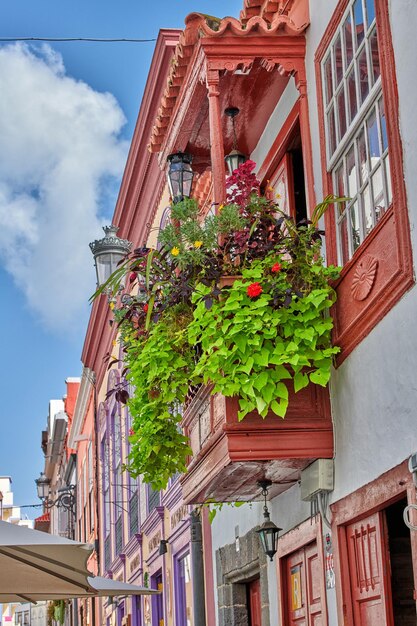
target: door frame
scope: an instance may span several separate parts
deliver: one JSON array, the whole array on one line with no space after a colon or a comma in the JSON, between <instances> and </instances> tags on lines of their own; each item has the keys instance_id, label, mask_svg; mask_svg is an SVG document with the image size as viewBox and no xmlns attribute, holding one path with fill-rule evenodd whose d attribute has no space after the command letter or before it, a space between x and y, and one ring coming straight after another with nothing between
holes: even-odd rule
<instances>
[{"instance_id":1,"label":"door frame","mask_svg":"<svg viewBox=\"0 0 417 626\"><path fill-rule=\"evenodd\" d=\"M320 564L322 575L320 579L320 589L322 600L322 616L324 625L328 626L327 599L325 577L324 547L322 522L320 515L303 522L296 527L286 533L279 538L277 556L278 609L279 611L280 624L286 624L286 620L287 604L288 600L286 590L286 557L313 542L316 542L319 562Z\"/></svg>"},{"instance_id":2,"label":"door frame","mask_svg":"<svg viewBox=\"0 0 417 626\"><path fill-rule=\"evenodd\" d=\"M330 505L332 516L332 540L334 548L334 563L336 579L336 592L338 620L339 624L345 624L354 625L353 606L351 593L346 531L347 525L384 509L394 502L406 497L408 504L417 504L416 491L411 475L408 469L408 459L392 469L389 470L373 481L334 503ZM410 531L412 559L413 563L414 589L417 589L417 532ZM412 523L417 524L417 515ZM417 600L416 591L413 598Z\"/></svg>"}]
</instances>

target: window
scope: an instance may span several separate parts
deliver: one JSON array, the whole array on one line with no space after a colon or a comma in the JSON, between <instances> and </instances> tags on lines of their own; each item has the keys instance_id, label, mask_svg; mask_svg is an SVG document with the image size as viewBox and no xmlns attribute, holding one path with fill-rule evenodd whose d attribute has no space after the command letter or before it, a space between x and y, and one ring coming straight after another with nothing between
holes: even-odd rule
<instances>
[{"instance_id":1,"label":"window","mask_svg":"<svg viewBox=\"0 0 417 626\"><path fill-rule=\"evenodd\" d=\"M323 96L325 105L325 115L327 166L332 175L334 194L350 198L347 202L336 207L338 263L344 264L352 257L355 251L378 222L392 201L392 194L388 148L387 129L382 92L381 72L379 58L377 29L375 15L374 0L355 0L350 2L346 12L322 63Z\"/></svg>"},{"instance_id":2,"label":"window","mask_svg":"<svg viewBox=\"0 0 417 626\"><path fill-rule=\"evenodd\" d=\"M160 505L160 492L158 491L153 490L151 486L149 484L147 487L148 513L149 514L151 514L154 509Z\"/></svg>"},{"instance_id":3,"label":"window","mask_svg":"<svg viewBox=\"0 0 417 626\"><path fill-rule=\"evenodd\" d=\"M346 203L337 205L325 215L327 261L343 268L337 287L338 299L334 308L335 333L334 340L343 350L338 358L339 364L385 315L414 283L409 221L404 177L402 141L399 130L399 97L407 96L398 90L388 0L340 0L316 51L316 68L323 179L323 196L332 193L349 198Z\"/></svg>"},{"instance_id":4,"label":"window","mask_svg":"<svg viewBox=\"0 0 417 626\"><path fill-rule=\"evenodd\" d=\"M174 558L175 590L175 594L176 626L188 626L192 620L192 595L191 572L191 562L189 552L187 554Z\"/></svg>"}]
</instances>

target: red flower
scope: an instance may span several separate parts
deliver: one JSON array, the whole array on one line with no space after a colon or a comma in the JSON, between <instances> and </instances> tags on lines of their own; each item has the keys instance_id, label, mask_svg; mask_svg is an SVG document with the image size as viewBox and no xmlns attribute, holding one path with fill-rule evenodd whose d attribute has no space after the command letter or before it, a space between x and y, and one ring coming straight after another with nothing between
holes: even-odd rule
<instances>
[{"instance_id":1,"label":"red flower","mask_svg":"<svg viewBox=\"0 0 417 626\"><path fill-rule=\"evenodd\" d=\"M134 272L132 272L129 277L129 282L131 282L131 283L135 281L137 277L136 273Z\"/></svg>"},{"instance_id":2,"label":"red flower","mask_svg":"<svg viewBox=\"0 0 417 626\"><path fill-rule=\"evenodd\" d=\"M271 272L274 273L275 273L279 272L282 268L281 264L279 263L275 263L271 268Z\"/></svg>"},{"instance_id":3,"label":"red flower","mask_svg":"<svg viewBox=\"0 0 417 626\"><path fill-rule=\"evenodd\" d=\"M254 282L256 283L253 283L247 287L247 295L251 298L255 298L259 296L263 291L262 287L259 282Z\"/></svg>"},{"instance_id":4,"label":"red flower","mask_svg":"<svg viewBox=\"0 0 417 626\"><path fill-rule=\"evenodd\" d=\"M144 312L147 312L149 307L150 306L146 303L145 303L143 308Z\"/></svg>"},{"instance_id":5,"label":"red flower","mask_svg":"<svg viewBox=\"0 0 417 626\"><path fill-rule=\"evenodd\" d=\"M131 427L129 430L129 435L130 437L134 436L135 433L133 429Z\"/></svg>"}]
</instances>

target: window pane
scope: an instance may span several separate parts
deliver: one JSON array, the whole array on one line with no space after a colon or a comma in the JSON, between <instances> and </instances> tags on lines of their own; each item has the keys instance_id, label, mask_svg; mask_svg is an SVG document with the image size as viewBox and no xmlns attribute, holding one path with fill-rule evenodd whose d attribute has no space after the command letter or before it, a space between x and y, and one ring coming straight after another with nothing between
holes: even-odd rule
<instances>
[{"instance_id":1,"label":"window pane","mask_svg":"<svg viewBox=\"0 0 417 626\"><path fill-rule=\"evenodd\" d=\"M360 233L360 228L359 215L358 204L356 201L350 208L351 227L352 239L353 250L355 251L359 246L361 242Z\"/></svg>"},{"instance_id":2,"label":"window pane","mask_svg":"<svg viewBox=\"0 0 417 626\"><path fill-rule=\"evenodd\" d=\"M369 184L365 189L363 193L363 210L365 230L366 236L370 232L373 227L373 218L372 205Z\"/></svg>"},{"instance_id":3,"label":"window pane","mask_svg":"<svg viewBox=\"0 0 417 626\"><path fill-rule=\"evenodd\" d=\"M334 110L333 106L332 106L328 114L328 126L329 140L329 144L330 156L333 154L336 148L336 133L335 129Z\"/></svg>"},{"instance_id":4,"label":"window pane","mask_svg":"<svg viewBox=\"0 0 417 626\"><path fill-rule=\"evenodd\" d=\"M336 40L334 47L335 70L336 72L336 87L339 85L343 75L342 48L341 41L341 36L339 35Z\"/></svg>"},{"instance_id":5,"label":"window pane","mask_svg":"<svg viewBox=\"0 0 417 626\"><path fill-rule=\"evenodd\" d=\"M369 27L372 23L375 18L375 11L374 0L366 0L367 21L367 26Z\"/></svg>"},{"instance_id":6,"label":"window pane","mask_svg":"<svg viewBox=\"0 0 417 626\"><path fill-rule=\"evenodd\" d=\"M358 68L358 72L360 85L360 89L361 103L363 103L367 96L369 92L369 86L368 73L366 53L366 47L363 48L358 58L357 64Z\"/></svg>"},{"instance_id":7,"label":"window pane","mask_svg":"<svg viewBox=\"0 0 417 626\"><path fill-rule=\"evenodd\" d=\"M365 134L363 130L362 130L357 140L358 144L359 167L360 183L361 187L368 179L369 173L366 143Z\"/></svg>"},{"instance_id":8,"label":"window pane","mask_svg":"<svg viewBox=\"0 0 417 626\"><path fill-rule=\"evenodd\" d=\"M344 180L343 164L337 170L335 174L335 191L337 195L341 197L346 195ZM339 207L339 212L342 213L344 209L344 204L340 204Z\"/></svg>"},{"instance_id":9,"label":"window pane","mask_svg":"<svg viewBox=\"0 0 417 626\"><path fill-rule=\"evenodd\" d=\"M362 0L355 0L354 7L353 5L355 27L357 46L358 48L364 37L364 23L362 5Z\"/></svg>"},{"instance_id":10,"label":"window pane","mask_svg":"<svg viewBox=\"0 0 417 626\"><path fill-rule=\"evenodd\" d=\"M353 66L347 78L347 86L349 97L349 111L350 113L349 118L350 123L356 115L357 111L357 100L356 91L355 74L355 70Z\"/></svg>"},{"instance_id":11,"label":"window pane","mask_svg":"<svg viewBox=\"0 0 417 626\"><path fill-rule=\"evenodd\" d=\"M375 220L377 223L385 211L385 201L383 184L383 180L382 167L379 167L375 173L372 178L373 198L373 203L375 211Z\"/></svg>"},{"instance_id":12,"label":"window pane","mask_svg":"<svg viewBox=\"0 0 417 626\"><path fill-rule=\"evenodd\" d=\"M332 74L331 55L328 56L324 64L324 77L325 85L326 101L326 105L330 102L333 93L332 80Z\"/></svg>"},{"instance_id":13,"label":"window pane","mask_svg":"<svg viewBox=\"0 0 417 626\"><path fill-rule=\"evenodd\" d=\"M348 233L347 226L347 218L345 213L339 225L339 235L340 257L340 263L344 264L348 261L350 257L349 252Z\"/></svg>"},{"instance_id":14,"label":"window pane","mask_svg":"<svg viewBox=\"0 0 417 626\"><path fill-rule=\"evenodd\" d=\"M380 126L381 126L381 140L383 152L387 149L388 145L387 131L385 114L384 107L384 102L382 97L379 101Z\"/></svg>"},{"instance_id":15,"label":"window pane","mask_svg":"<svg viewBox=\"0 0 417 626\"><path fill-rule=\"evenodd\" d=\"M348 187L348 193L350 198L354 198L357 193L357 172L356 167L354 146L352 146L347 155L346 162L347 173Z\"/></svg>"},{"instance_id":16,"label":"window pane","mask_svg":"<svg viewBox=\"0 0 417 626\"><path fill-rule=\"evenodd\" d=\"M345 41L346 52L346 56L347 66L352 61L353 57L353 47L352 26L350 13L345 21L343 26Z\"/></svg>"},{"instance_id":17,"label":"window pane","mask_svg":"<svg viewBox=\"0 0 417 626\"><path fill-rule=\"evenodd\" d=\"M378 133L378 128L375 108L372 113L367 120L367 124L368 142L370 154L371 164L372 169L376 164L380 156L380 151Z\"/></svg>"},{"instance_id":18,"label":"window pane","mask_svg":"<svg viewBox=\"0 0 417 626\"><path fill-rule=\"evenodd\" d=\"M390 166L390 162L389 155L387 155L384 161L385 163L385 169L387 186L388 204L389 205L391 204L392 200L392 186L391 179Z\"/></svg>"},{"instance_id":19,"label":"window pane","mask_svg":"<svg viewBox=\"0 0 417 626\"><path fill-rule=\"evenodd\" d=\"M380 67L378 45L376 27L372 33L370 37L370 51L372 66L372 80L373 84L376 82L380 75Z\"/></svg>"},{"instance_id":20,"label":"window pane","mask_svg":"<svg viewBox=\"0 0 417 626\"><path fill-rule=\"evenodd\" d=\"M338 113L339 133L339 140L345 135L347 127L346 120L345 98L344 93L344 87L340 92L337 97L337 109Z\"/></svg>"}]
</instances>

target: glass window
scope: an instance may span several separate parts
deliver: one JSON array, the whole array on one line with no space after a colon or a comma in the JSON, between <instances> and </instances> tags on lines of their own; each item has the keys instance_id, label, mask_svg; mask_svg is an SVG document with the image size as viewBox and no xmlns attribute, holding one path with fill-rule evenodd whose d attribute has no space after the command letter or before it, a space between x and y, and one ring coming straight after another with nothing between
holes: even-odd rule
<instances>
[{"instance_id":1,"label":"glass window","mask_svg":"<svg viewBox=\"0 0 417 626\"><path fill-rule=\"evenodd\" d=\"M175 559L175 579L176 611L176 622L177 626L191 626L192 622L192 596L191 573L191 562L190 555L188 554Z\"/></svg>"},{"instance_id":2,"label":"glass window","mask_svg":"<svg viewBox=\"0 0 417 626\"><path fill-rule=\"evenodd\" d=\"M392 197L386 123L382 90L377 27L375 23L375 13L374 0L351 0L322 62L322 69L325 109L325 120L328 170L332 173L333 188L338 195L346 195L349 199L345 205L336 207L337 236L339 263L343 264L347 262L390 205Z\"/></svg>"}]
</instances>

